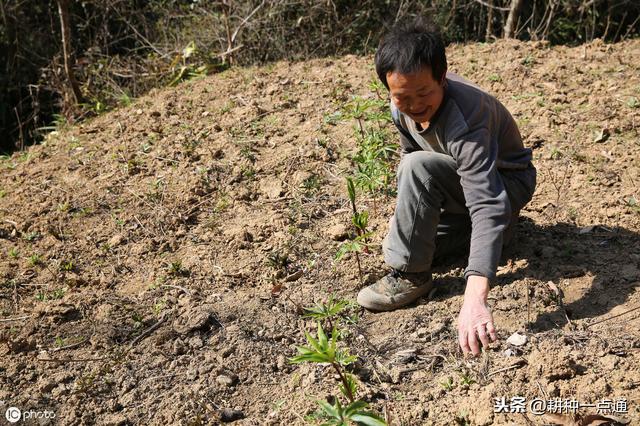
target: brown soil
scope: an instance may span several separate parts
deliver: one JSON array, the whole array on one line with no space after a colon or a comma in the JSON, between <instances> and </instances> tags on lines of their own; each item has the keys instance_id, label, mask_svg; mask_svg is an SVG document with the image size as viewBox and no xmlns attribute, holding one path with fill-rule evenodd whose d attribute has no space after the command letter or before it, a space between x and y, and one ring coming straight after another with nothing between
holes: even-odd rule
<instances>
[{"instance_id":1,"label":"brown soil","mask_svg":"<svg viewBox=\"0 0 640 426\"><path fill-rule=\"evenodd\" d=\"M323 120L353 95L371 97L372 57L348 57L239 69L149 94L131 106L50 135L46 143L2 161L0 181L0 401L23 410L55 410L57 424L218 424L224 414L241 417L237 425L302 424L304 416L316 410L316 400L337 394L333 373L326 366L288 364L313 322L300 316L300 307L324 300L332 293L353 301L360 285L353 258L333 261L339 242L351 219L343 176L353 172L354 120L328 124ZM532 203L523 211L514 245L506 251L490 299L501 339L481 359L463 359L456 343L456 317L462 301L464 261L436 271L437 291L416 306L386 314L361 313L344 341L359 358L360 395L395 425L506 424L544 424L541 416L494 413L494 398L510 397L576 399L583 404L627 398L628 413L617 416L640 425L640 311L626 312L640 305L640 138L640 40L614 45L599 43L573 48L514 42L449 47L450 68L494 93L516 116L539 171L539 185ZM378 197L375 212L372 198L359 200L360 207L370 210L374 243L381 242L395 200ZM378 249L362 256L368 282L386 272ZM512 348L505 340L516 331L529 336L526 345ZM559 304L552 285L564 292L564 305ZM595 413L595 408L583 408L581 414Z\"/></svg>"}]
</instances>

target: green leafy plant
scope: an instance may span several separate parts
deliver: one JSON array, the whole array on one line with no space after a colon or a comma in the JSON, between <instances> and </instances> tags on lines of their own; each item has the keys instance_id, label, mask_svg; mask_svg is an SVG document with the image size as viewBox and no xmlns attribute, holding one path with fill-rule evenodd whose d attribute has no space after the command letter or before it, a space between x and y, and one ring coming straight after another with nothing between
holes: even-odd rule
<instances>
[{"instance_id":1,"label":"green leafy plant","mask_svg":"<svg viewBox=\"0 0 640 426\"><path fill-rule=\"evenodd\" d=\"M460 382L463 387L467 387L475 383L476 383L476 381L472 379L470 375L466 372L461 372L459 373L461 381Z\"/></svg>"},{"instance_id":2,"label":"green leafy plant","mask_svg":"<svg viewBox=\"0 0 640 426\"><path fill-rule=\"evenodd\" d=\"M640 204L637 199L633 196L630 196L629 198L625 200L625 204L631 209L638 213L640 213Z\"/></svg>"},{"instance_id":3,"label":"green leafy plant","mask_svg":"<svg viewBox=\"0 0 640 426\"><path fill-rule=\"evenodd\" d=\"M449 391L453 389L454 387L454 383L453 378L449 376L450 377L447 377L445 381L440 382L440 384L444 390Z\"/></svg>"},{"instance_id":4,"label":"green leafy plant","mask_svg":"<svg viewBox=\"0 0 640 426\"><path fill-rule=\"evenodd\" d=\"M291 363L296 364L307 362L329 364L336 372L340 380L339 390L347 400L347 405L343 405L338 396L332 405L329 401L318 401L326 421L323 425L342 425L346 426L351 424L371 426L381 426L386 425L385 421L374 413L366 410L368 403L356 399L357 385L355 378L344 369L357 360L357 356L350 355L348 349L338 348L337 341L338 331L334 326L329 340L320 323L317 322L317 339L305 331L308 346L297 346L298 355L290 359Z\"/></svg>"},{"instance_id":5,"label":"green leafy plant","mask_svg":"<svg viewBox=\"0 0 640 426\"><path fill-rule=\"evenodd\" d=\"M333 329L335 319L345 319L349 322L353 322L357 321L357 312L355 315L351 315L347 312L358 305L350 301L336 298L336 296L331 294L326 302L317 304L313 306L304 308L304 316L319 321L327 321L329 329Z\"/></svg>"},{"instance_id":6,"label":"green leafy plant","mask_svg":"<svg viewBox=\"0 0 640 426\"><path fill-rule=\"evenodd\" d=\"M190 58L199 52L193 40L182 50L181 54L175 57L171 67L174 71L174 77L169 84L170 86L174 86L183 81L198 77L205 77L209 71L207 65L194 66L196 65L188 63Z\"/></svg>"},{"instance_id":7,"label":"green leafy plant","mask_svg":"<svg viewBox=\"0 0 640 426\"><path fill-rule=\"evenodd\" d=\"M36 240L40 235L38 232L34 231L26 233L25 232L22 236L23 239L29 242L32 242Z\"/></svg>"},{"instance_id":8,"label":"green leafy plant","mask_svg":"<svg viewBox=\"0 0 640 426\"><path fill-rule=\"evenodd\" d=\"M354 253L358 269L360 281L361 283L363 280L363 273L359 253L367 250L368 238L372 235L365 230L368 224L368 212L358 212L355 201L356 199L356 193L354 181L350 177L346 177L348 195L352 209L352 222L356 231L356 236L341 244L335 257L336 261L340 261L347 253Z\"/></svg>"},{"instance_id":9,"label":"green leafy plant","mask_svg":"<svg viewBox=\"0 0 640 426\"><path fill-rule=\"evenodd\" d=\"M44 302L51 300L57 300L62 299L65 294L67 290L66 288L57 288L50 292L41 291L35 294L35 299L39 301Z\"/></svg>"},{"instance_id":10,"label":"green leafy plant","mask_svg":"<svg viewBox=\"0 0 640 426\"><path fill-rule=\"evenodd\" d=\"M74 265L73 260L66 260L68 261L63 261L60 266L60 270L63 271L69 272L74 270L75 266Z\"/></svg>"},{"instance_id":11,"label":"green leafy plant","mask_svg":"<svg viewBox=\"0 0 640 426\"><path fill-rule=\"evenodd\" d=\"M362 138L366 137L366 132L363 122L367 120L376 121L390 121L386 100L379 97L375 98L364 98L355 96L348 102L344 104L342 117L346 119L356 119L358 124L359 133Z\"/></svg>"},{"instance_id":12,"label":"green leafy plant","mask_svg":"<svg viewBox=\"0 0 640 426\"><path fill-rule=\"evenodd\" d=\"M29 265L32 266L36 266L42 263L42 261L40 255L36 254L32 254L34 255L29 256L28 261Z\"/></svg>"},{"instance_id":13,"label":"green leafy plant","mask_svg":"<svg viewBox=\"0 0 640 426\"><path fill-rule=\"evenodd\" d=\"M172 262L167 265L167 271L168 275L175 276L175 277L180 276L186 276L190 275L188 269L184 268L181 261L177 260Z\"/></svg>"},{"instance_id":14,"label":"green leafy plant","mask_svg":"<svg viewBox=\"0 0 640 426\"><path fill-rule=\"evenodd\" d=\"M355 175L355 180L356 186L366 191L374 196L374 208L375 210L376 199L375 195L381 192L387 194L391 192L391 185L394 179L393 160L396 154L397 145L388 142L388 136L387 131L372 129L366 133L366 135L358 140L358 150L353 159L356 168Z\"/></svg>"}]
</instances>

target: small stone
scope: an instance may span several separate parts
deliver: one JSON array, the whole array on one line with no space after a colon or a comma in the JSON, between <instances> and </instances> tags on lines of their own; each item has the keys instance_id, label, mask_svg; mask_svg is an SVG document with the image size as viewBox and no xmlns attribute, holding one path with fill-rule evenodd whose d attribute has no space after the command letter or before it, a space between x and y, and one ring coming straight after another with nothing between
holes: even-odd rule
<instances>
[{"instance_id":1,"label":"small stone","mask_svg":"<svg viewBox=\"0 0 640 426\"><path fill-rule=\"evenodd\" d=\"M509 348L510 349L506 349L503 353L504 356L508 357L515 356L516 354L513 350Z\"/></svg>"},{"instance_id":2,"label":"small stone","mask_svg":"<svg viewBox=\"0 0 640 426\"><path fill-rule=\"evenodd\" d=\"M610 371L614 370L618 364L619 360L617 356L613 355L606 355L601 359L601 363L604 369Z\"/></svg>"},{"instance_id":3,"label":"small stone","mask_svg":"<svg viewBox=\"0 0 640 426\"><path fill-rule=\"evenodd\" d=\"M52 380L46 380L46 379L41 382L39 382L37 386L42 393L48 393L52 391L58 384L58 383Z\"/></svg>"},{"instance_id":4,"label":"small stone","mask_svg":"<svg viewBox=\"0 0 640 426\"><path fill-rule=\"evenodd\" d=\"M115 234L107 243L107 244L110 248L114 248L121 244L124 240L124 236L120 234Z\"/></svg>"},{"instance_id":5,"label":"small stone","mask_svg":"<svg viewBox=\"0 0 640 426\"><path fill-rule=\"evenodd\" d=\"M447 329L447 325L445 322L439 321L435 321L430 324L429 329L429 333L433 335L437 335L437 334L441 333Z\"/></svg>"},{"instance_id":6,"label":"small stone","mask_svg":"<svg viewBox=\"0 0 640 426\"><path fill-rule=\"evenodd\" d=\"M226 422L231 422L242 419L246 416L245 415L241 410L238 410L230 408L224 408L220 410L220 420L223 422L228 423Z\"/></svg>"},{"instance_id":7,"label":"small stone","mask_svg":"<svg viewBox=\"0 0 640 426\"><path fill-rule=\"evenodd\" d=\"M173 343L172 348L174 356L175 355L182 355L186 353L187 349L184 343L181 339L176 339Z\"/></svg>"},{"instance_id":8,"label":"small stone","mask_svg":"<svg viewBox=\"0 0 640 426\"><path fill-rule=\"evenodd\" d=\"M407 364L414 360L417 354L417 352L415 348L409 348L400 351L395 354L394 354L393 358L394 362L402 364Z\"/></svg>"},{"instance_id":9,"label":"small stone","mask_svg":"<svg viewBox=\"0 0 640 426\"><path fill-rule=\"evenodd\" d=\"M204 345L203 339L199 336L193 336L193 337L189 339L188 344L191 348L196 349L201 349Z\"/></svg>"},{"instance_id":10,"label":"small stone","mask_svg":"<svg viewBox=\"0 0 640 426\"><path fill-rule=\"evenodd\" d=\"M287 364L286 357L282 354L280 354L277 358L276 366L279 371L284 371L286 368Z\"/></svg>"},{"instance_id":11,"label":"small stone","mask_svg":"<svg viewBox=\"0 0 640 426\"><path fill-rule=\"evenodd\" d=\"M327 228L326 233L329 238L334 241L343 241L347 239L349 230L347 226L342 223L338 223Z\"/></svg>"},{"instance_id":12,"label":"small stone","mask_svg":"<svg viewBox=\"0 0 640 426\"><path fill-rule=\"evenodd\" d=\"M202 305L188 308L174 321L173 326L175 332L182 335L191 333L197 331L206 332L214 328L219 328L219 324L215 317L213 310L213 305Z\"/></svg>"},{"instance_id":13,"label":"small stone","mask_svg":"<svg viewBox=\"0 0 640 426\"><path fill-rule=\"evenodd\" d=\"M186 376L187 380L191 381L195 380L198 376L199 375L199 371L197 369L193 368L192 368L188 370Z\"/></svg>"},{"instance_id":14,"label":"small stone","mask_svg":"<svg viewBox=\"0 0 640 426\"><path fill-rule=\"evenodd\" d=\"M259 186L259 190L260 194L269 199L275 199L280 197L284 192L283 184L279 179L271 178L265 178L260 181Z\"/></svg>"},{"instance_id":15,"label":"small stone","mask_svg":"<svg viewBox=\"0 0 640 426\"><path fill-rule=\"evenodd\" d=\"M527 336L525 335L520 334L516 332L517 333L514 333L508 338L506 342L514 346L522 346L527 343Z\"/></svg>"},{"instance_id":16,"label":"small stone","mask_svg":"<svg viewBox=\"0 0 640 426\"><path fill-rule=\"evenodd\" d=\"M303 276L303 274L304 274L302 269L299 270L287 276L285 279L286 282L292 282L297 280Z\"/></svg>"},{"instance_id":17,"label":"small stone","mask_svg":"<svg viewBox=\"0 0 640 426\"><path fill-rule=\"evenodd\" d=\"M234 353L235 349L235 346L232 345L222 349L220 352L220 355L224 358L225 358Z\"/></svg>"},{"instance_id":18,"label":"small stone","mask_svg":"<svg viewBox=\"0 0 640 426\"><path fill-rule=\"evenodd\" d=\"M425 327L421 327L416 330L416 336L419 337L425 337L429 335L430 333L429 329Z\"/></svg>"},{"instance_id":19,"label":"small stone","mask_svg":"<svg viewBox=\"0 0 640 426\"><path fill-rule=\"evenodd\" d=\"M237 383L238 379L236 376L232 375L221 374L216 377L216 382L222 385L229 387L233 387Z\"/></svg>"}]
</instances>

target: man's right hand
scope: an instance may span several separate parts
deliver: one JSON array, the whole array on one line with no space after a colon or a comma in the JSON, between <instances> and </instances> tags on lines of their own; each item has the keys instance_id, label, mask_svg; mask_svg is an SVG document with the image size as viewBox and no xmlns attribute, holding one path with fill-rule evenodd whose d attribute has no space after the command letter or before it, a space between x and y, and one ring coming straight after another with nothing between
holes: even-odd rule
<instances>
[{"instance_id":1,"label":"man's right hand","mask_svg":"<svg viewBox=\"0 0 640 426\"><path fill-rule=\"evenodd\" d=\"M470 352L475 356L480 355L480 342L486 349L489 344L497 339L492 314L486 302L489 289L489 282L486 277L476 276L470 276L467 281L463 304L458 319L458 336L460 347L465 355Z\"/></svg>"}]
</instances>

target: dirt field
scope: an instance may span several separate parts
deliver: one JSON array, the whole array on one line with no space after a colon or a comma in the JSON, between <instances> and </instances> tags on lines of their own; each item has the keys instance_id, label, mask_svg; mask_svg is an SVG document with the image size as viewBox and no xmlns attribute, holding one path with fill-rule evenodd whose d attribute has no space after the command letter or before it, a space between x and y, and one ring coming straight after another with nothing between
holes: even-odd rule
<instances>
[{"instance_id":1,"label":"dirt field","mask_svg":"<svg viewBox=\"0 0 640 426\"><path fill-rule=\"evenodd\" d=\"M293 365L288 362L316 324L301 315L301 307L324 301L331 294L353 301L361 285L354 257L333 260L352 218L344 180L353 170L355 119L335 119L350 97L374 98L372 57L348 57L238 69L150 94L127 107L50 135L46 143L0 161L0 403L1 415L7 407L56 413L49 424L160 425L214 424L233 419L241 425L298 425L317 409L316 400L338 395L333 371L322 365ZM489 298L501 339L479 359L464 359L457 346L455 321L462 302L464 258L435 271L437 290L414 307L379 315L350 308L353 320L342 343L360 358L354 369L363 399L394 425L543 425L555 421L529 412L531 400L579 401L582 416L607 408L623 423L640 424L640 310L629 311L640 306L640 39L610 46L599 42L574 48L515 42L449 46L450 68L495 94L516 117L527 145L533 148L539 183L533 202L523 211L514 244L506 250ZM386 273L379 247L394 205L394 197L359 194L358 207L369 211L373 249L361 255L367 283ZM527 413L495 413L502 396L513 410L518 396L526 399ZM520 347L505 342L515 331L528 337Z\"/></svg>"}]
</instances>

